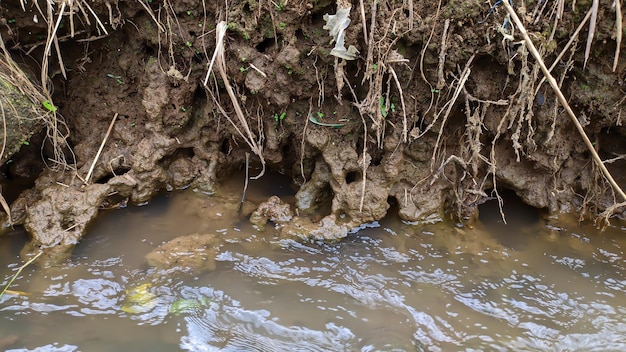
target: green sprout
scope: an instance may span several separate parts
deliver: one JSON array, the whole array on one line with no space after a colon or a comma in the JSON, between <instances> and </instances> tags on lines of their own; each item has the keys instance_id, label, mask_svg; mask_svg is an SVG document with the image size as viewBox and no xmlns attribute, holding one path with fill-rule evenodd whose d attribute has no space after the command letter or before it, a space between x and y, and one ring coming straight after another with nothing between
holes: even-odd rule
<instances>
[{"instance_id":1,"label":"green sprout","mask_svg":"<svg viewBox=\"0 0 626 352\"><path fill-rule=\"evenodd\" d=\"M53 112L53 113L57 111L58 108L52 104L49 100L46 100L42 102L42 104L48 111Z\"/></svg>"},{"instance_id":2,"label":"green sprout","mask_svg":"<svg viewBox=\"0 0 626 352\"><path fill-rule=\"evenodd\" d=\"M14 24L18 21L14 18L10 19L6 22L9 24Z\"/></svg>"},{"instance_id":3,"label":"green sprout","mask_svg":"<svg viewBox=\"0 0 626 352\"><path fill-rule=\"evenodd\" d=\"M186 112L188 109L184 106L181 107L181 112Z\"/></svg>"},{"instance_id":4,"label":"green sprout","mask_svg":"<svg viewBox=\"0 0 626 352\"><path fill-rule=\"evenodd\" d=\"M317 114L318 118L322 118L324 117L324 113L323 112L319 112L318 110Z\"/></svg>"},{"instance_id":5,"label":"green sprout","mask_svg":"<svg viewBox=\"0 0 626 352\"><path fill-rule=\"evenodd\" d=\"M247 69L249 68L242 66L239 68L240 72L245 73L249 70Z\"/></svg>"},{"instance_id":6,"label":"green sprout","mask_svg":"<svg viewBox=\"0 0 626 352\"><path fill-rule=\"evenodd\" d=\"M279 116L279 114L274 114L273 117L276 122L281 122L285 119L286 115L286 112L282 112Z\"/></svg>"},{"instance_id":7,"label":"green sprout","mask_svg":"<svg viewBox=\"0 0 626 352\"><path fill-rule=\"evenodd\" d=\"M194 13L190 10L189 10L185 13L189 16L192 16L193 14Z\"/></svg>"},{"instance_id":8,"label":"green sprout","mask_svg":"<svg viewBox=\"0 0 626 352\"><path fill-rule=\"evenodd\" d=\"M22 144L26 146L29 146L30 145L29 141L23 141Z\"/></svg>"},{"instance_id":9,"label":"green sprout","mask_svg":"<svg viewBox=\"0 0 626 352\"><path fill-rule=\"evenodd\" d=\"M386 102L385 98L381 96L380 98L380 102L379 107L380 105L381 114L385 119L390 111L395 114L395 104L393 103L389 104L389 102Z\"/></svg>"},{"instance_id":10,"label":"green sprout","mask_svg":"<svg viewBox=\"0 0 626 352\"><path fill-rule=\"evenodd\" d=\"M280 22L279 24L279 28L284 29L285 29L287 25L286 24L285 22Z\"/></svg>"}]
</instances>

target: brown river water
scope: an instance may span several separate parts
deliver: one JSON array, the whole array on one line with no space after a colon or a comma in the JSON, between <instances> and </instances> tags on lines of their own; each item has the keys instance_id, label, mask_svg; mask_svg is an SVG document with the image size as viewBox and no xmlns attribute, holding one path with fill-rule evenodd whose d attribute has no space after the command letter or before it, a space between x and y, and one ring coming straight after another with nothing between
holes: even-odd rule
<instances>
[{"instance_id":1,"label":"brown river water","mask_svg":"<svg viewBox=\"0 0 626 352\"><path fill-rule=\"evenodd\" d=\"M26 267L10 288L22 294L8 294L0 298L0 349L8 351L492 351L626 351L626 265L623 258L626 245L626 225L615 224L602 233L590 225L555 226L523 207L507 206L508 226L499 221L497 209L486 207L482 212L483 223L471 229L448 223L407 224L391 216L378 223L369 224L337 244L305 243L278 239L270 225L262 234L236 215L242 182L231 182L221 194L209 196L187 190L160 195L148 205L106 212L97 220L68 262L46 269ZM193 233L214 234L224 241L217 254L216 270L202 273L160 272L148 266L143 257L162 242ZM3 288L21 264L17 254L28 237L21 230L0 238L0 282ZM257 203L276 193L289 202L294 192L278 177L269 185L256 181L251 183L247 198Z\"/></svg>"}]
</instances>

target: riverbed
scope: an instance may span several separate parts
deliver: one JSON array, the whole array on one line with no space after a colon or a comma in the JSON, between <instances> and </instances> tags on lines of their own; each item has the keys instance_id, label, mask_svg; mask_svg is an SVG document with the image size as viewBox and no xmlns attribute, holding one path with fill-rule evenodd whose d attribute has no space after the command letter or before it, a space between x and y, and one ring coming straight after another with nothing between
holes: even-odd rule
<instances>
[{"instance_id":1,"label":"riverbed","mask_svg":"<svg viewBox=\"0 0 626 352\"><path fill-rule=\"evenodd\" d=\"M159 196L147 205L102 213L67 262L48 268L27 267L10 287L13 292L0 298L0 344L7 351L177 351L508 351L531 350L575 351L626 351L626 267L624 255L626 227L617 223L600 233L592 224L558 221L509 207L506 226L494 207L483 210L482 222L471 228L443 221L410 225L393 216L365 226L338 243L300 242L279 238L270 225L262 233L250 226L237 210L241 195L241 182L230 182L219 194L209 195L188 190L172 192ZM147 265L144 256L162 243L180 236L198 233L218 235L222 242L216 254L216 269L208 272L159 271ZM22 230L0 237L0 280L3 288L20 265L19 250L28 238ZM252 182L246 198L257 203L274 194L292 202L293 189L280 178L270 185Z\"/></svg>"}]
</instances>

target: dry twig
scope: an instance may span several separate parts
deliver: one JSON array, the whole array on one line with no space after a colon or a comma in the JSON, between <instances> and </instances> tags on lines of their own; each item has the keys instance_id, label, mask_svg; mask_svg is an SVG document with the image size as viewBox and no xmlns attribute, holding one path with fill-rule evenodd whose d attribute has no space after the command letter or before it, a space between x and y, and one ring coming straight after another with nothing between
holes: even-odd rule
<instances>
[{"instance_id":1,"label":"dry twig","mask_svg":"<svg viewBox=\"0 0 626 352\"><path fill-rule=\"evenodd\" d=\"M118 116L118 113L115 113L115 114L102 141L100 146L92 163L86 177L85 178L85 183L88 184L92 175L93 171L98 160L101 154L105 144L110 134Z\"/></svg>"}]
</instances>

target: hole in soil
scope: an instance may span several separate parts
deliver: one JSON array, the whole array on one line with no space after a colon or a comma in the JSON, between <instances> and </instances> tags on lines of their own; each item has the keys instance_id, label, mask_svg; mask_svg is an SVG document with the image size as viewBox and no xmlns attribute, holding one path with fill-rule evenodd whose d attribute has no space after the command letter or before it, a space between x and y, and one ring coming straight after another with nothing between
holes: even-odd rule
<instances>
[{"instance_id":1,"label":"hole in soil","mask_svg":"<svg viewBox=\"0 0 626 352\"><path fill-rule=\"evenodd\" d=\"M229 139L225 139L221 144L220 148L220 152L221 152L226 155L229 155L232 149L231 149L230 145L230 141Z\"/></svg>"},{"instance_id":2,"label":"hole in soil","mask_svg":"<svg viewBox=\"0 0 626 352\"><path fill-rule=\"evenodd\" d=\"M320 191L318 196L316 200L317 204L317 210L315 216L319 216L319 219L311 219L318 221L327 216L331 214L332 210L332 200L334 197L334 193L331 188L330 184L326 184Z\"/></svg>"},{"instance_id":3,"label":"hole in soil","mask_svg":"<svg viewBox=\"0 0 626 352\"><path fill-rule=\"evenodd\" d=\"M388 202L389 207L385 216L380 222L384 226L394 226L390 224L397 224L400 220L399 215L399 203L396 197L390 195L387 199L387 204Z\"/></svg>"},{"instance_id":4,"label":"hole in soil","mask_svg":"<svg viewBox=\"0 0 626 352\"><path fill-rule=\"evenodd\" d=\"M374 151L370 151L372 158L371 165L373 166L377 166L381 165L383 159L383 155L384 155L383 151L378 148L377 147Z\"/></svg>"},{"instance_id":5,"label":"hole in soil","mask_svg":"<svg viewBox=\"0 0 626 352\"><path fill-rule=\"evenodd\" d=\"M274 39L272 38L266 38L256 46L256 50L260 52L261 53L265 53L267 49L271 47L274 43Z\"/></svg>"},{"instance_id":6,"label":"hole in soil","mask_svg":"<svg viewBox=\"0 0 626 352\"><path fill-rule=\"evenodd\" d=\"M193 148L179 148L175 150L175 151L171 156L171 160L175 160L182 157L182 158L186 158L190 159L194 157L195 155Z\"/></svg>"},{"instance_id":7,"label":"hole in soil","mask_svg":"<svg viewBox=\"0 0 626 352\"><path fill-rule=\"evenodd\" d=\"M150 57L154 56L155 52L154 48L148 45L144 45L144 55Z\"/></svg>"},{"instance_id":8,"label":"hole in soil","mask_svg":"<svg viewBox=\"0 0 626 352\"><path fill-rule=\"evenodd\" d=\"M284 161L290 164L294 161L296 156L291 146L291 144L287 143L281 147L281 151L283 158Z\"/></svg>"},{"instance_id":9,"label":"hole in soil","mask_svg":"<svg viewBox=\"0 0 626 352\"><path fill-rule=\"evenodd\" d=\"M503 200L503 204L502 209L505 215L506 225L503 221L501 217L497 199L491 199L479 206L479 219L486 227L494 227L515 228L532 226L538 223L544 210L530 206L524 203L522 199L516 195L514 191L507 189L499 189L498 192ZM495 195L491 189L485 193Z\"/></svg>"},{"instance_id":10,"label":"hole in soil","mask_svg":"<svg viewBox=\"0 0 626 352\"><path fill-rule=\"evenodd\" d=\"M206 92L204 87L200 86L199 86L194 90L193 99L193 106L200 107L206 105L207 97ZM197 109L200 110L202 109Z\"/></svg>"},{"instance_id":11,"label":"hole in soil","mask_svg":"<svg viewBox=\"0 0 626 352\"><path fill-rule=\"evenodd\" d=\"M359 137L357 140L356 145L356 151L358 152L362 151L364 146L364 142L363 137Z\"/></svg>"},{"instance_id":12,"label":"hole in soil","mask_svg":"<svg viewBox=\"0 0 626 352\"><path fill-rule=\"evenodd\" d=\"M348 184L359 181L362 179L361 173L356 171L351 171L346 174L346 183Z\"/></svg>"},{"instance_id":13,"label":"hole in soil","mask_svg":"<svg viewBox=\"0 0 626 352\"><path fill-rule=\"evenodd\" d=\"M242 9L245 14L250 14L251 12L250 6L248 2L244 3L244 4Z\"/></svg>"},{"instance_id":14,"label":"hole in soil","mask_svg":"<svg viewBox=\"0 0 626 352\"><path fill-rule=\"evenodd\" d=\"M306 39L303 31L301 30L303 29L298 28L295 32L296 39L299 41L305 41Z\"/></svg>"},{"instance_id":15,"label":"hole in soil","mask_svg":"<svg viewBox=\"0 0 626 352\"><path fill-rule=\"evenodd\" d=\"M188 34L193 37L196 37L197 35L195 31L188 31Z\"/></svg>"},{"instance_id":16,"label":"hole in soil","mask_svg":"<svg viewBox=\"0 0 626 352\"><path fill-rule=\"evenodd\" d=\"M94 183L101 184L105 184L111 179L116 176L119 176L124 174L130 171L130 167L119 167L114 170L114 174L109 174L100 178L96 180L94 180Z\"/></svg>"}]
</instances>

